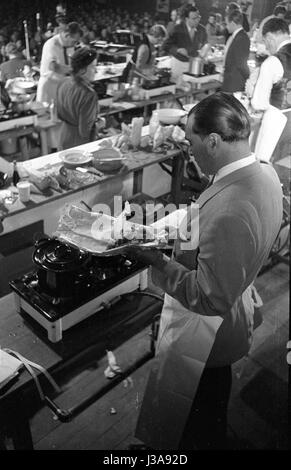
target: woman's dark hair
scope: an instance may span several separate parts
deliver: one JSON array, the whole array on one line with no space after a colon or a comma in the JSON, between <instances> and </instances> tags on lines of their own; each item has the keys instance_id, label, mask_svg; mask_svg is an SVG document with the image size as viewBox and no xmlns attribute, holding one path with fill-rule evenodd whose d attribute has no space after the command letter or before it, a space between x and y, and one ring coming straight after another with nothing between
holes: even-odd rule
<instances>
[{"instance_id":1,"label":"woman's dark hair","mask_svg":"<svg viewBox=\"0 0 291 470\"><path fill-rule=\"evenodd\" d=\"M263 27L262 34L264 37L268 32L277 34L281 33L286 34L284 33L289 34L289 28L288 24L284 19L276 18L271 18L265 23Z\"/></svg>"},{"instance_id":2,"label":"woman's dark hair","mask_svg":"<svg viewBox=\"0 0 291 470\"><path fill-rule=\"evenodd\" d=\"M71 58L71 66L72 72L73 74L77 74L78 72L86 67L96 59L97 55L97 53L95 49L85 46L77 49L74 53Z\"/></svg>"},{"instance_id":3,"label":"woman's dark hair","mask_svg":"<svg viewBox=\"0 0 291 470\"><path fill-rule=\"evenodd\" d=\"M220 135L221 139L226 142L234 142L248 139L250 134L250 119L245 107L231 94L222 92L218 92L207 97L201 101L190 111L189 116L193 115L193 125L192 129L193 133L202 136L206 136L212 133L216 133Z\"/></svg>"}]
</instances>

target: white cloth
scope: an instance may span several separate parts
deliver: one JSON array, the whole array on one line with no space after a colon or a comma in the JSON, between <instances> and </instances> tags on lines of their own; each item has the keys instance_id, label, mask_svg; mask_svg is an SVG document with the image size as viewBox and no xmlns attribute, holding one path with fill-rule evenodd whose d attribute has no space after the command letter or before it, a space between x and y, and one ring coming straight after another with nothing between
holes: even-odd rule
<instances>
[{"instance_id":1,"label":"white cloth","mask_svg":"<svg viewBox=\"0 0 291 470\"><path fill-rule=\"evenodd\" d=\"M232 33L232 34L228 39L226 43L224 51L223 64L223 70L225 63L227 54L230 47L234 39L238 33L242 30L243 30L243 27L240 27Z\"/></svg>"},{"instance_id":2,"label":"white cloth","mask_svg":"<svg viewBox=\"0 0 291 470\"><path fill-rule=\"evenodd\" d=\"M255 162L256 160L255 156L256 155L252 154L248 156L238 160L234 162L224 166L225 167L220 168L214 177L213 183L217 182L217 181L231 173L239 169L249 165Z\"/></svg>"},{"instance_id":3,"label":"white cloth","mask_svg":"<svg viewBox=\"0 0 291 470\"><path fill-rule=\"evenodd\" d=\"M148 446L155 449L174 450L178 448L183 432L199 383L203 371L214 342L217 331L223 320L220 316L210 317L199 315L186 309L176 300L167 294L165 294L157 347L157 354L154 360L145 392L139 416L135 435Z\"/></svg>"},{"instance_id":4,"label":"white cloth","mask_svg":"<svg viewBox=\"0 0 291 470\"><path fill-rule=\"evenodd\" d=\"M283 131L287 121L287 117L282 111L277 108L273 106L269 106L269 107L264 113L260 128L256 142L255 151L255 155L258 160L263 160L269 162L279 139Z\"/></svg>"},{"instance_id":5,"label":"white cloth","mask_svg":"<svg viewBox=\"0 0 291 470\"><path fill-rule=\"evenodd\" d=\"M277 83L282 79L284 74L284 70L281 62L276 56L272 55L265 60L262 64L260 70L258 78L251 101L252 107L256 110L267 110L270 106L270 98L273 85ZM277 53L284 45L291 43L291 39L283 41L277 49Z\"/></svg>"},{"instance_id":6,"label":"white cloth","mask_svg":"<svg viewBox=\"0 0 291 470\"><path fill-rule=\"evenodd\" d=\"M184 62L183 62L177 59L173 56L171 58L171 77L174 82L177 83L179 79L183 74L184 73L189 72L190 61Z\"/></svg>"},{"instance_id":7,"label":"white cloth","mask_svg":"<svg viewBox=\"0 0 291 470\"><path fill-rule=\"evenodd\" d=\"M46 102L50 103L52 99L56 101L56 91L59 84L63 79L65 75L54 72L50 69L50 65L53 61L60 65L66 65L65 63L64 48L61 40L61 36L59 34L49 39L45 42L43 47L40 68L40 77L37 90L37 101L42 102ZM67 56L70 57L74 50L73 48L67 48Z\"/></svg>"}]
</instances>

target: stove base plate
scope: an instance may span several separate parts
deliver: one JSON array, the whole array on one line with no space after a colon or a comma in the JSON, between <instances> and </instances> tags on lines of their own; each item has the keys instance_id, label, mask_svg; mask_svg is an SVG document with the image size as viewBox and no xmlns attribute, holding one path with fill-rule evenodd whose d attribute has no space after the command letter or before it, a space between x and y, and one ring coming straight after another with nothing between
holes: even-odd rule
<instances>
[{"instance_id":1,"label":"stove base plate","mask_svg":"<svg viewBox=\"0 0 291 470\"><path fill-rule=\"evenodd\" d=\"M113 302L115 298L138 289L145 290L148 285L148 269L144 269L144 270L133 276L116 286L100 295L99 296L55 321L50 321L43 316L30 304L16 292L14 292L15 303L18 313L20 313L21 309L29 315L47 331L49 341L55 343L62 340L63 332L91 316L92 315L97 313L109 304Z\"/></svg>"}]
</instances>

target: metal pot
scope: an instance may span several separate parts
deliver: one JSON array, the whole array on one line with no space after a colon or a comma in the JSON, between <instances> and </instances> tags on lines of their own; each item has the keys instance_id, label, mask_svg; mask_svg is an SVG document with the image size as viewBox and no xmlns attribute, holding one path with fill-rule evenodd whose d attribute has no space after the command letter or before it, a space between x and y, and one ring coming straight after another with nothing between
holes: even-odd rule
<instances>
[{"instance_id":1,"label":"metal pot","mask_svg":"<svg viewBox=\"0 0 291 470\"><path fill-rule=\"evenodd\" d=\"M89 277L91 273L91 258L90 254L77 249L56 239L50 238L45 238L38 240L35 244L36 248L33 254L33 260L38 268L37 275L38 279L38 283L40 290L54 297L63 298L74 297L79 290L87 285Z\"/></svg>"},{"instance_id":2,"label":"metal pot","mask_svg":"<svg viewBox=\"0 0 291 470\"><path fill-rule=\"evenodd\" d=\"M200 58L200 57L197 57L193 58L191 63L190 64L190 73L196 76L200 76L203 72L204 64L203 59Z\"/></svg>"}]
</instances>

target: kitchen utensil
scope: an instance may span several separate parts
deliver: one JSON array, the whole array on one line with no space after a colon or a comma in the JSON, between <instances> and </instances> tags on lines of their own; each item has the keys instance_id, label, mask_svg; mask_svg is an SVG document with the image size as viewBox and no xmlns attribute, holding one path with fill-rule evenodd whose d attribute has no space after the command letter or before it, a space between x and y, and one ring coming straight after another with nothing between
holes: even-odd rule
<instances>
[{"instance_id":1,"label":"kitchen utensil","mask_svg":"<svg viewBox=\"0 0 291 470\"><path fill-rule=\"evenodd\" d=\"M158 116L160 123L168 125L173 124L178 124L181 118L185 116L186 112L180 109L170 108L164 108L157 110Z\"/></svg>"},{"instance_id":2,"label":"kitchen utensil","mask_svg":"<svg viewBox=\"0 0 291 470\"><path fill-rule=\"evenodd\" d=\"M196 76L200 76L203 72L204 64L204 60L199 57L194 57L191 62L190 65L190 73Z\"/></svg>"},{"instance_id":3,"label":"kitchen utensil","mask_svg":"<svg viewBox=\"0 0 291 470\"><path fill-rule=\"evenodd\" d=\"M90 275L91 259L90 254L73 247L54 238L45 237L35 242L36 249L33 254L33 262L37 265L38 269L37 275L39 287L48 294L58 298L71 297L73 290L81 285L86 287L87 280Z\"/></svg>"},{"instance_id":4,"label":"kitchen utensil","mask_svg":"<svg viewBox=\"0 0 291 470\"><path fill-rule=\"evenodd\" d=\"M120 169L126 159L120 152L118 149L111 147L113 148L101 148L94 152L93 153L93 159L92 163L95 168L102 171L107 172L116 171Z\"/></svg>"},{"instance_id":5,"label":"kitchen utensil","mask_svg":"<svg viewBox=\"0 0 291 470\"><path fill-rule=\"evenodd\" d=\"M88 163L92 160L92 155L91 153L79 150L71 149L71 150L62 151L59 155L65 166L69 168L75 168Z\"/></svg>"},{"instance_id":6,"label":"kitchen utensil","mask_svg":"<svg viewBox=\"0 0 291 470\"><path fill-rule=\"evenodd\" d=\"M103 177L104 175L104 173L94 168L76 167L75 169L80 172L83 173L89 173L94 174L100 177Z\"/></svg>"}]
</instances>

